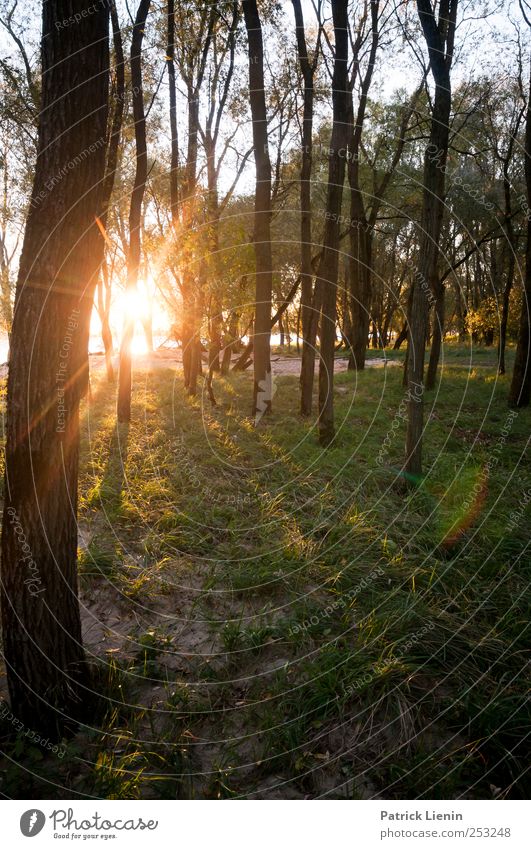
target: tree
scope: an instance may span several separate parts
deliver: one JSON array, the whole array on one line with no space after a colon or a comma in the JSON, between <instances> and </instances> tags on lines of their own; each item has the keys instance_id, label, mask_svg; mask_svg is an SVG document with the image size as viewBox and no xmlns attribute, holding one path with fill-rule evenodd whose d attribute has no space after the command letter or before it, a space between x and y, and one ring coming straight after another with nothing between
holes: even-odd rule
<instances>
[{"instance_id":1,"label":"tree","mask_svg":"<svg viewBox=\"0 0 531 849\"><path fill-rule=\"evenodd\" d=\"M131 46L131 81L136 150L136 166L134 183L131 198L129 218L129 248L127 262L127 284L126 291L129 296L136 292L141 259L141 242L142 208L147 178L147 154L146 123L143 96L142 65L142 47L147 17L152 0L140 0L134 25ZM118 421L122 423L130 422L131 417L132 359L131 348L134 331L134 317L126 314L125 325L120 352L119 381L117 409Z\"/></svg>"},{"instance_id":2,"label":"tree","mask_svg":"<svg viewBox=\"0 0 531 849\"><path fill-rule=\"evenodd\" d=\"M185 84L187 103L187 142L186 159L181 197L181 240L186 248L181 250L182 270L182 339L184 384L190 395L195 395L197 391L197 378L201 368L201 344L200 335L201 313L201 294L197 270L202 265L197 256L194 228L198 219L198 147L200 112L200 97L215 25L219 14L217 3L205 4L199 8L188 0L179 0L176 13L179 37L177 57L180 74Z\"/></svg>"},{"instance_id":3,"label":"tree","mask_svg":"<svg viewBox=\"0 0 531 849\"><path fill-rule=\"evenodd\" d=\"M234 1L231 5L231 15L225 26L217 26L212 38L213 46L209 68L209 81L208 102L204 128L199 124L199 130L203 144L206 160L207 182L207 217L208 260L203 265L204 272L211 280L208 289L210 307L208 311L209 327L209 347L208 388L211 393L212 372L221 370L220 355L222 343L223 318L222 279L220 256L220 218L229 201L249 155L242 157L241 166L237 168L234 179L225 196L220 200L218 184L220 173L230 142L238 130L238 125L232 130L219 155L217 151L222 123L226 110L235 69L236 38L240 17L239 3ZM203 281L203 288L208 288Z\"/></svg>"},{"instance_id":4,"label":"tree","mask_svg":"<svg viewBox=\"0 0 531 849\"><path fill-rule=\"evenodd\" d=\"M516 408L528 406L530 402L531 392L531 323L530 318L531 298L531 144L531 72L527 102L525 132L525 177L527 201L527 219L525 273L524 288L515 361L509 394L509 406ZM531 28L531 17L529 5L525 0L520 0L520 6L526 22Z\"/></svg>"},{"instance_id":5,"label":"tree","mask_svg":"<svg viewBox=\"0 0 531 849\"><path fill-rule=\"evenodd\" d=\"M253 143L256 173L255 209L254 214L254 241L256 285L255 294L254 358L253 416L270 412L272 397L270 350L272 279L271 222L271 165L269 155L266 108L264 86L264 57L262 31L256 0L243 0L243 8L248 40L249 74L249 92L253 129Z\"/></svg>"},{"instance_id":6,"label":"tree","mask_svg":"<svg viewBox=\"0 0 531 849\"><path fill-rule=\"evenodd\" d=\"M168 0L167 9L167 51L166 56L169 84L169 109L171 144L170 177L170 202L171 222L175 237L177 232L179 220L179 183L178 179L179 159L179 149L177 115L177 100L175 66L175 0Z\"/></svg>"},{"instance_id":7,"label":"tree","mask_svg":"<svg viewBox=\"0 0 531 849\"><path fill-rule=\"evenodd\" d=\"M334 67L332 83L333 123L330 147L328 180L323 249L317 275L317 284L322 287L322 297L320 333L319 392L319 442L325 446L330 444L335 435L333 398L334 356L336 337L336 309L338 270L338 258L341 208L345 175L345 154L348 142L348 35L347 0L333 0L332 5L335 44Z\"/></svg>"},{"instance_id":8,"label":"tree","mask_svg":"<svg viewBox=\"0 0 531 849\"><path fill-rule=\"evenodd\" d=\"M349 340L350 353L349 368L360 370L364 369L369 324L372 283L371 279L372 261L372 233L368 222L365 204L360 184L360 152L369 91L373 75L380 36L379 0L371 0L371 44L367 67L362 79L358 108L356 113L351 99L350 106L352 127L349 142L348 176L350 188L350 220L349 224L350 250L348 261L349 295L351 318ZM351 90L360 71L360 51L365 39L365 13L361 21L353 45L354 59L352 77L350 84Z\"/></svg>"},{"instance_id":9,"label":"tree","mask_svg":"<svg viewBox=\"0 0 531 849\"><path fill-rule=\"evenodd\" d=\"M319 57L321 32L320 4L318 8L319 26L317 40L312 58L310 62L305 34L304 19L300 0L292 0L295 18L297 47L299 63L303 84L302 148L300 180L300 216L301 290L301 319L303 340L300 377L301 389L300 413L305 417L311 414L312 407L315 364L315 348L318 314L313 304L312 234L311 187L314 100L314 79Z\"/></svg>"},{"instance_id":10,"label":"tree","mask_svg":"<svg viewBox=\"0 0 531 849\"><path fill-rule=\"evenodd\" d=\"M99 218L102 232L105 238L108 224L109 207L117 169L120 138L122 130L125 99L125 64L122 37L115 0L109 0L114 50L114 72L111 91L112 115L110 122L107 146L107 158L102 193L101 213ZM109 381L114 381L114 371L112 362L113 342L110 320L112 293L112 272L114 268L114 255L110 274L107 260L103 260L100 278L98 282L96 306L102 327L102 339L104 347L107 377Z\"/></svg>"},{"instance_id":11,"label":"tree","mask_svg":"<svg viewBox=\"0 0 531 849\"><path fill-rule=\"evenodd\" d=\"M417 480L422 473L422 445L424 377L424 358L427 330L429 305L433 299L433 289L438 284L437 271L438 251L444 205L445 181L445 168L448 150L451 97L450 71L453 53L455 28L458 0L443 0L439 7L439 15L437 21L430 0L417 0L418 13L428 50L435 89L429 143L424 154L423 199L420 227L418 270L413 285L410 313L408 319L408 347L407 370L408 405L405 470L410 480Z\"/></svg>"},{"instance_id":12,"label":"tree","mask_svg":"<svg viewBox=\"0 0 531 849\"><path fill-rule=\"evenodd\" d=\"M70 719L80 718L85 697L83 686L87 678L82 645L76 574L79 425L79 403L88 381L88 334L95 285L103 254L103 238L95 220L101 209L101 186L104 175L109 73L108 38L108 9L102 4L85 16L85 0L72 0L69 11L80 16L79 23L59 31L55 22L63 17L63 5L56 0L43 3L42 74L42 105L39 120L38 155L17 283L8 384L8 411L6 453L6 490L2 534L2 617L4 650L12 710L23 723L56 740Z\"/></svg>"}]
</instances>

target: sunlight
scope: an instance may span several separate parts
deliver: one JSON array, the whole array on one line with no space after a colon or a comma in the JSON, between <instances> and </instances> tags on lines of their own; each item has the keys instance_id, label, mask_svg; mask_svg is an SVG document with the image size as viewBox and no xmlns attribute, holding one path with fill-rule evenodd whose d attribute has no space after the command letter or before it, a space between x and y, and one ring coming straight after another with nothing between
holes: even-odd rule
<instances>
[{"instance_id":1,"label":"sunlight","mask_svg":"<svg viewBox=\"0 0 531 849\"><path fill-rule=\"evenodd\" d=\"M144 317L149 306L138 290L137 291L125 292L123 296L123 311L125 312L127 319L139 321Z\"/></svg>"},{"instance_id":2,"label":"sunlight","mask_svg":"<svg viewBox=\"0 0 531 849\"><path fill-rule=\"evenodd\" d=\"M152 306L143 291L144 287L143 288L132 292L124 292L122 300L122 308L127 320L134 321L134 333L131 348L131 352L133 356L140 356L148 354L148 347L142 324L142 320L151 312Z\"/></svg>"},{"instance_id":3,"label":"sunlight","mask_svg":"<svg viewBox=\"0 0 531 849\"><path fill-rule=\"evenodd\" d=\"M137 325L131 346L131 352L133 356L140 356L148 354L148 348L146 339L142 327Z\"/></svg>"}]
</instances>

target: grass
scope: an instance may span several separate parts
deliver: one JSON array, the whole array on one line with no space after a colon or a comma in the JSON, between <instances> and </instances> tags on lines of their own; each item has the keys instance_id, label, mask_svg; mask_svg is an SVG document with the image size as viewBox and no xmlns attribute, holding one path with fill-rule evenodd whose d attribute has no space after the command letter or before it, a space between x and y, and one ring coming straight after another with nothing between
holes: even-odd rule
<instances>
[{"instance_id":1,"label":"grass","mask_svg":"<svg viewBox=\"0 0 531 849\"><path fill-rule=\"evenodd\" d=\"M218 408L185 396L172 370L136 373L131 427L115 427L113 395L99 375L94 378L91 405L84 410L80 491L80 575L88 657L94 669L94 690L101 694L93 719L65 748L62 758L29 747L4 719L0 731L6 756L0 765L0 793L27 798L306 798L524 798L530 718L525 655L529 617L529 469L523 460L531 426L529 410L510 417L506 404L508 378L495 376L495 351L446 345L441 384L426 396L425 477L418 487L406 492L400 484L405 422L396 414L404 397L400 368L374 368L336 376L336 440L326 452L317 445L315 422L297 416L297 379L279 377L273 413L255 429L249 416L250 376L237 374L216 382Z\"/></svg>"}]
</instances>

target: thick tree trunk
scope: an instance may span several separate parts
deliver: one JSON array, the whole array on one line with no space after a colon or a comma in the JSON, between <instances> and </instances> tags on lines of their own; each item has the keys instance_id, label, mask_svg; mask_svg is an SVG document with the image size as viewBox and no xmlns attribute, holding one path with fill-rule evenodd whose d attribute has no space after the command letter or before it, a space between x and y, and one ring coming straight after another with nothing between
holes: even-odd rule
<instances>
[{"instance_id":1,"label":"thick tree trunk","mask_svg":"<svg viewBox=\"0 0 531 849\"><path fill-rule=\"evenodd\" d=\"M263 49L262 30L256 0L243 0L244 17L248 36L250 101L253 127L253 140L256 171L255 214L254 223L254 243L256 270L256 293L255 322L253 342L254 352L254 380L252 413L256 418L270 412L273 393L270 356L272 276L271 226L271 168L268 146L267 121L264 86Z\"/></svg>"},{"instance_id":2,"label":"thick tree trunk","mask_svg":"<svg viewBox=\"0 0 531 849\"><path fill-rule=\"evenodd\" d=\"M433 299L432 289L436 281L438 252L444 204L445 174L449 136L449 124L451 105L450 73L457 6L457 0L444 0L439 9L439 24L436 20L430 0L417 0L419 16L430 58L431 68L435 83L435 92L429 143L424 156L423 203L420 226L420 236L418 270L414 278L409 325L408 360L407 365L408 419L406 437L405 464L406 479L410 482L417 482L422 473L423 400L424 388L424 362L429 306Z\"/></svg>"},{"instance_id":3,"label":"thick tree trunk","mask_svg":"<svg viewBox=\"0 0 531 849\"><path fill-rule=\"evenodd\" d=\"M519 330L515 360L509 395L509 406L516 408L528 406L530 402L531 388L531 334L530 330L531 292L531 218L527 215L527 234L525 279ZM531 205L531 77L527 104L525 142L525 169L526 189L528 205Z\"/></svg>"},{"instance_id":4,"label":"thick tree trunk","mask_svg":"<svg viewBox=\"0 0 531 849\"><path fill-rule=\"evenodd\" d=\"M55 23L64 17L64 4L51 0L43 4L42 73L42 105L39 121L38 158L19 271L11 343L8 394L5 503L2 532L2 608L3 648L13 713L28 727L55 740L81 716L88 697L77 591L77 494L79 438L79 402L87 387L89 326L95 287L103 255L103 238L95 220L101 209L101 188L104 177L109 75L108 10L102 3L87 16L87 0L71 0L67 11L80 17L78 24L59 31Z\"/></svg>"},{"instance_id":5,"label":"thick tree trunk","mask_svg":"<svg viewBox=\"0 0 531 849\"><path fill-rule=\"evenodd\" d=\"M131 49L131 82L133 94L133 112L135 127L136 157L136 167L134 184L131 199L129 218L130 241L127 262L127 277L126 292L129 297L136 292L141 259L141 229L142 207L147 177L147 153L146 126L143 97L142 62L141 54L146 21L150 6L152 0L140 0L133 30ZM131 422L132 354L131 349L135 326L134 316L128 314L125 319L125 326L120 351L119 380L117 407L117 416L120 423Z\"/></svg>"},{"instance_id":6,"label":"thick tree trunk","mask_svg":"<svg viewBox=\"0 0 531 849\"><path fill-rule=\"evenodd\" d=\"M332 84L333 110L333 126L330 147L327 197L323 251L317 277L322 286L322 300L320 334L319 389L319 441L324 446L329 445L335 436L333 396L334 366L334 356L336 337L336 307L338 272L339 224L345 174L345 152L348 140L348 21L347 14L348 0L333 0L332 6L335 41L334 67Z\"/></svg>"}]
</instances>

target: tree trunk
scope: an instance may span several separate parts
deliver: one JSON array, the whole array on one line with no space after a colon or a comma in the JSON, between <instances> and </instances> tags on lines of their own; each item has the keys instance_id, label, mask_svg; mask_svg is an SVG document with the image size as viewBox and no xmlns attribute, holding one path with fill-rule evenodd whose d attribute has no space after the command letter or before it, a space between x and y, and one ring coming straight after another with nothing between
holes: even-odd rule
<instances>
[{"instance_id":1,"label":"tree trunk","mask_svg":"<svg viewBox=\"0 0 531 849\"><path fill-rule=\"evenodd\" d=\"M220 213L217 180L217 170L215 164L215 143L211 133L211 127L207 125L205 144L205 150L207 161L208 209L208 221L210 248L210 262L211 272L214 276L213 292L211 300L212 308L211 312L209 350L209 367L210 381L214 371L220 372L220 354L222 342L223 308L220 287L221 270L219 260L219 251L220 247L219 236Z\"/></svg>"},{"instance_id":2,"label":"tree trunk","mask_svg":"<svg viewBox=\"0 0 531 849\"><path fill-rule=\"evenodd\" d=\"M333 0L332 7L335 41L335 51L332 87L333 109L333 126L330 147L328 182L323 251L317 276L322 285L322 301L320 333L319 392L319 440L322 446L330 445L335 435L333 396L334 366L334 356L336 336L336 304L338 275L339 223L345 175L345 155L348 139L348 21L347 14L348 0Z\"/></svg>"},{"instance_id":3,"label":"tree trunk","mask_svg":"<svg viewBox=\"0 0 531 849\"><path fill-rule=\"evenodd\" d=\"M168 71L169 93L169 107L171 150L170 175L170 201L171 219L174 235L176 237L179 218L179 194L178 179L179 157L177 114L176 81L175 68L175 0L168 0L167 11L167 53L166 57Z\"/></svg>"},{"instance_id":4,"label":"tree trunk","mask_svg":"<svg viewBox=\"0 0 531 849\"><path fill-rule=\"evenodd\" d=\"M351 114L352 130L349 142L349 155L348 174L350 189L350 251L348 261L348 268L351 320L349 370L364 370L369 331L372 287L372 226L368 221L360 183L359 163L363 129L369 92L374 70L379 41L379 26L378 22L379 6L378 0L371 0L371 47L367 65L367 69L362 82L359 106L354 120L354 110L351 96L349 105ZM359 61L357 54L361 46L357 38L357 43L355 62Z\"/></svg>"},{"instance_id":5,"label":"tree trunk","mask_svg":"<svg viewBox=\"0 0 531 849\"><path fill-rule=\"evenodd\" d=\"M142 207L147 177L147 153L146 126L143 97L142 62L141 54L146 20L152 0L140 0L133 30L131 49L131 81L133 96L133 112L135 127L136 159L136 168L129 215L129 225L130 241L127 262L127 276L126 293L128 298L136 292L141 259L141 227ZM120 423L131 421L132 358L131 349L135 326L134 316L127 314L125 318L125 326L120 351L119 382L117 408L117 416Z\"/></svg>"},{"instance_id":6,"label":"tree trunk","mask_svg":"<svg viewBox=\"0 0 531 849\"><path fill-rule=\"evenodd\" d=\"M420 236L418 270L413 281L413 289L409 322L408 361L407 365L408 413L405 466L406 480L416 483L422 474L423 397L424 389L424 362L429 306L433 299L432 290L436 281L438 253L444 203L445 175L449 136L449 124L451 105L450 71L458 0L443 0L439 8L439 22L436 21L430 0L417 0L419 16L430 58L431 68L435 83L435 92L429 143L424 156L423 202L420 226Z\"/></svg>"},{"instance_id":7,"label":"tree trunk","mask_svg":"<svg viewBox=\"0 0 531 849\"><path fill-rule=\"evenodd\" d=\"M295 18L297 46L299 62L304 84L303 99L302 148L300 184L300 207L301 213L300 228L301 276L301 301L300 305L303 343L302 352L300 381L301 387L301 398L300 411L302 416L309 416L312 410L313 390L315 367L315 337L311 338L312 329L316 327L316 322L311 320L313 295L312 244L311 182L312 160L315 61L310 65L305 37L304 20L300 0L292 0Z\"/></svg>"},{"instance_id":8,"label":"tree trunk","mask_svg":"<svg viewBox=\"0 0 531 849\"><path fill-rule=\"evenodd\" d=\"M221 161L216 162L216 152L220 128L226 107L235 67L236 37L240 20L240 10L238 0L232 0L232 15L227 36L227 41L220 53L217 49L216 34L213 35L214 48L213 53L213 63L210 70L212 82L210 86L209 101L203 138L207 168L208 204L208 228L210 245L209 272L214 281L210 286L208 380L209 395L213 402L212 380L214 372L220 372L220 356L223 332L223 313L222 266L220 262L220 209L218 185L218 178Z\"/></svg>"},{"instance_id":9,"label":"tree trunk","mask_svg":"<svg viewBox=\"0 0 531 849\"><path fill-rule=\"evenodd\" d=\"M64 16L64 4L51 0L43 4L42 73L42 104L39 121L38 152L32 197L28 215L18 277L9 367L5 502L2 533L2 609L3 647L13 714L28 727L53 740L60 738L66 726L82 717L88 695L77 591L77 499L79 432L79 402L87 387L89 326L96 282L103 256L103 238L95 220L101 208L105 161L109 74L108 9L101 3L85 18L86 3L81 0L70 1L69 12L80 16L77 24L59 31L55 23Z\"/></svg>"},{"instance_id":10,"label":"tree trunk","mask_svg":"<svg viewBox=\"0 0 531 849\"><path fill-rule=\"evenodd\" d=\"M112 27L115 65L114 70L114 82L111 90L112 116L107 148L107 154L102 193L101 212L99 217L102 234L106 237L109 206L114 185L118 161L119 145L122 128L125 99L125 63L120 25L115 0L110 0L109 6ZM110 320L110 315L112 296L112 281L106 261L103 257L101 273L97 293L97 307L102 326L102 341L104 347L107 379L114 382L114 370L112 360L114 349Z\"/></svg>"},{"instance_id":11,"label":"tree trunk","mask_svg":"<svg viewBox=\"0 0 531 849\"><path fill-rule=\"evenodd\" d=\"M115 78L111 94L112 108L112 118L108 141L106 167L102 193L102 208L100 216L100 220L104 233L107 226L109 205L114 185L118 161L119 145L122 128L125 102L125 63L120 25L115 0L109 2L112 28L115 64Z\"/></svg>"},{"instance_id":12,"label":"tree trunk","mask_svg":"<svg viewBox=\"0 0 531 849\"><path fill-rule=\"evenodd\" d=\"M233 347L236 343L238 339L238 326L240 315L233 310L230 315L228 334L228 339L225 340L225 347L223 351L221 366L221 374L225 376L229 373L230 369L231 358Z\"/></svg>"},{"instance_id":13,"label":"tree trunk","mask_svg":"<svg viewBox=\"0 0 531 849\"><path fill-rule=\"evenodd\" d=\"M531 344L530 321L531 299L531 219L528 214L527 221L526 262L524 288L520 321L515 360L508 401L510 407L517 408L528 406L530 401L531 387ZM529 206L531 206L531 77L530 82L526 116L525 147L525 173L527 200Z\"/></svg>"},{"instance_id":14,"label":"tree trunk","mask_svg":"<svg viewBox=\"0 0 531 849\"><path fill-rule=\"evenodd\" d=\"M393 346L393 350L399 350L403 342L407 339L408 333L408 324L406 319L401 330L398 334Z\"/></svg>"},{"instance_id":15,"label":"tree trunk","mask_svg":"<svg viewBox=\"0 0 531 849\"><path fill-rule=\"evenodd\" d=\"M350 312L350 323L349 344L350 348L348 370L364 370L368 338L370 315L370 299L369 260L365 216L365 212L358 208L358 203L361 199L361 192L351 188L351 195L350 218L357 223L350 228L350 245L348 262L349 276Z\"/></svg>"},{"instance_id":16,"label":"tree trunk","mask_svg":"<svg viewBox=\"0 0 531 849\"><path fill-rule=\"evenodd\" d=\"M514 138L513 136L504 164L504 190L505 218L506 247L509 253L509 257L505 284L502 297L502 311L500 321L500 328L498 344L498 371L500 375L505 374L505 356L508 316L509 312L510 296L513 284L517 246L512 219L511 183L509 177L509 170Z\"/></svg>"},{"instance_id":17,"label":"tree trunk","mask_svg":"<svg viewBox=\"0 0 531 849\"><path fill-rule=\"evenodd\" d=\"M439 279L434 284L435 294L435 298L432 339L429 362L426 380L426 389L430 390L434 388L435 384L444 331L445 311L445 286Z\"/></svg>"},{"instance_id":18,"label":"tree trunk","mask_svg":"<svg viewBox=\"0 0 531 849\"><path fill-rule=\"evenodd\" d=\"M459 343L464 343L466 339L466 301L463 297L459 280L456 276L454 284L454 291L458 339Z\"/></svg>"},{"instance_id":19,"label":"tree trunk","mask_svg":"<svg viewBox=\"0 0 531 849\"><path fill-rule=\"evenodd\" d=\"M502 310L500 320L500 328L498 346L498 374L502 375L506 372L505 363L505 357L507 330L510 300L514 277L515 259L515 254L513 245L509 245L509 259L507 271L507 275L502 297Z\"/></svg>"},{"instance_id":20,"label":"tree trunk","mask_svg":"<svg viewBox=\"0 0 531 849\"><path fill-rule=\"evenodd\" d=\"M254 379L252 413L256 418L270 412L273 393L270 357L272 274L272 260L270 227L271 221L271 168L268 146L267 121L264 86L263 51L262 30L256 0L242 0L248 39L249 61L249 85L253 132L253 140L256 171L255 212L254 223L254 245L256 270L256 295L254 341Z\"/></svg>"},{"instance_id":21,"label":"tree trunk","mask_svg":"<svg viewBox=\"0 0 531 849\"><path fill-rule=\"evenodd\" d=\"M182 337L184 385L190 395L195 395L197 391L197 383L198 367L196 331L196 279L192 257L188 255L183 272L182 292L183 296L183 308ZM186 189L183 201L183 230L186 234L192 227L195 216L195 207L197 183L197 164L199 120L199 103L196 90L190 87L188 93L188 138L186 168Z\"/></svg>"},{"instance_id":22,"label":"tree trunk","mask_svg":"<svg viewBox=\"0 0 531 849\"><path fill-rule=\"evenodd\" d=\"M97 292L97 308L101 323L101 332L104 349L107 379L112 383L114 380L114 370L112 360L114 349L112 334L110 324L111 290L107 264L104 258Z\"/></svg>"}]
</instances>

